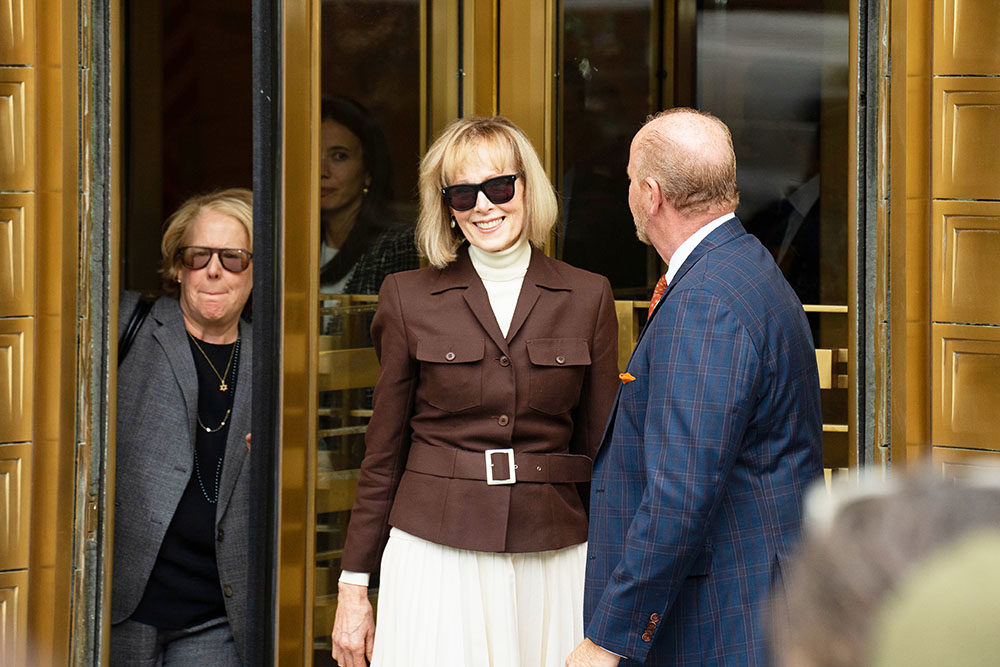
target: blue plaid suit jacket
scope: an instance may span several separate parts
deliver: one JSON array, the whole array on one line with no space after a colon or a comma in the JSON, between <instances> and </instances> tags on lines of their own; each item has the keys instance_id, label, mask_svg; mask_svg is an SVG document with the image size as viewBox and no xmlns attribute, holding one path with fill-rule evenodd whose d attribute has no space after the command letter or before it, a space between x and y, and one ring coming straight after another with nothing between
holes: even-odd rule
<instances>
[{"instance_id":1,"label":"blue plaid suit jacket","mask_svg":"<svg viewBox=\"0 0 1000 667\"><path fill-rule=\"evenodd\" d=\"M718 227L696 247L675 276L639 338L627 369L636 379L620 387L595 466L592 489L585 608L586 636L602 647L626 657L622 664L691 665L766 665L766 644L763 626L767 598L798 535L803 490L822 473L821 420L818 376L811 335L801 304L764 247L735 218Z\"/></svg>"}]
</instances>

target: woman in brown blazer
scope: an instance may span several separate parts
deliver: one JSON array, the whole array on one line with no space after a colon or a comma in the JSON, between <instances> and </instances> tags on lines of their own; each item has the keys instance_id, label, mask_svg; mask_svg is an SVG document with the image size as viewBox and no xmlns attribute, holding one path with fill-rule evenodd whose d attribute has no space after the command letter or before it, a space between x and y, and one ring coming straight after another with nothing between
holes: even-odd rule
<instances>
[{"instance_id":1,"label":"woman in brown blazer","mask_svg":"<svg viewBox=\"0 0 1000 667\"><path fill-rule=\"evenodd\" d=\"M547 257L539 248L557 220L556 197L535 152L523 132L504 117L459 119L446 128L424 157L420 175L421 210L416 240L430 267L388 276L383 284L371 334L381 364L358 489L342 561L337 614L332 634L333 655L341 666L374 665L487 665L532 667L560 664L582 637L582 604L587 532L587 492L591 469L617 384L617 327L612 292L606 279ZM367 595L367 577L382 564L377 633Z\"/></svg>"}]
</instances>

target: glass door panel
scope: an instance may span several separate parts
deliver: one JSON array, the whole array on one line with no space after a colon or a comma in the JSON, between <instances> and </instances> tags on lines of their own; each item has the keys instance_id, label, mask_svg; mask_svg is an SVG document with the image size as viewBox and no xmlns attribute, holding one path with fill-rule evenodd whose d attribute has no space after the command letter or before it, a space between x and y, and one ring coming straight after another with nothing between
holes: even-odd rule
<instances>
[{"instance_id":1,"label":"glass door panel","mask_svg":"<svg viewBox=\"0 0 1000 667\"><path fill-rule=\"evenodd\" d=\"M607 2L596 0L564 0L559 18L560 80L558 113L558 182L564 213L555 253L566 261L609 277L619 301L647 299L663 266L657 254L636 239L627 201L626 167L630 140L648 113L678 104L693 106L719 116L731 128L737 158L741 203L737 212L745 227L766 245L806 308L814 336L823 392L825 465L829 468L847 468L849 459L847 388L849 275L848 156L848 7L845 0L698 0ZM636 334L644 319L640 304L620 304L621 319Z\"/></svg>"},{"instance_id":2,"label":"glass door panel","mask_svg":"<svg viewBox=\"0 0 1000 667\"><path fill-rule=\"evenodd\" d=\"M376 306L378 290L386 273L419 267L412 238L417 209L415 197L421 134L421 3L417 0L369 1L325 0L321 6L320 123L316 138L320 148L320 255L318 375L315 519L316 540L313 609L313 665L333 664L329 635L333 624L341 557L365 446L364 440L378 366L368 331ZM373 605L377 598L377 579L369 589Z\"/></svg>"},{"instance_id":3,"label":"glass door panel","mask_svg":"<svg viewBox=\"0 0 1000 667\"><path fill-rule=\"evenodd\" d=\"M737 213L748 231L756 235L768 249L805 306L814 336L823 389L825 468L848 467L847 359L848 355L848 139L847 134L849 17L846 1L800 0L778 3L768 0L698 0L695 25L678 27L694 33L694 105L720 117L731 128L738 165L737 170L741 201Z\"/></svg>"},{"instance_id":4,"label":"glass door panel","mask_svg":"<svg viewBox=\"0 0 1000 667\"><path fill-rule=\"evenodd\" d=\"M630 141L644 119L664 98L659 57L663 32L657 28L660 17L651 2L567 0L562 5L561 35L560 108L559 182L562 204L559 256L566 262L607 276L618 299L647 299L660 271L660 261L655 252L637 240L628 206L626 170Z\"/></svg>"}]
</instances>

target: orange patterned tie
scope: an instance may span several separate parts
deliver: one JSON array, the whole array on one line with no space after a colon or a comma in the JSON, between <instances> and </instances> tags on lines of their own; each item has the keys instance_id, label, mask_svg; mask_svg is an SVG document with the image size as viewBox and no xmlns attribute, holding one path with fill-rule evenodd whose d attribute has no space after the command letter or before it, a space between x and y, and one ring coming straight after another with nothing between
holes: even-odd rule
<instances>
[{"instance_id":1,"label":"orange patterned tie","mask_svg":"<svg viewBox=\"0 0 1000 667\"><path fill-rule=\"evenodd\" d=\"M655 307L665 292L667 286L666 275L664 274L658 280L654 288L648 312L648 316L651 316Z\"/></svg>"}]
</instances>

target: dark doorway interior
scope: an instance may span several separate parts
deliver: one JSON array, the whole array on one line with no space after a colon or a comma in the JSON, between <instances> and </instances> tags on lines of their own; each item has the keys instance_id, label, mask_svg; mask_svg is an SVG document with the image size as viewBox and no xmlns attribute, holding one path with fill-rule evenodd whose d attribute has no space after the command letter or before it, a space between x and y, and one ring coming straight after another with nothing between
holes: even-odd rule
<instances>
[{"instance_id":1,"label":"dark doorway interior","mask_svg":"<svg viewBox=\"0 0 1000 667\"><path fill-rule=\"evenodd\" d=\"M126 30L123 175L124 202L122 287L151 293L159 291L160 238L164 219L191 195L227 187L251 187L252 177L252 57L251 4L248 0L214 0L208 3L191 0L127 0L124 4Z\"/></svg>"}]
</instances>

